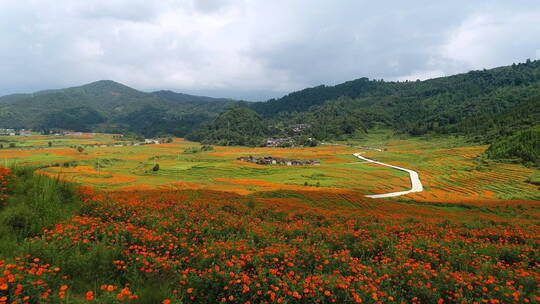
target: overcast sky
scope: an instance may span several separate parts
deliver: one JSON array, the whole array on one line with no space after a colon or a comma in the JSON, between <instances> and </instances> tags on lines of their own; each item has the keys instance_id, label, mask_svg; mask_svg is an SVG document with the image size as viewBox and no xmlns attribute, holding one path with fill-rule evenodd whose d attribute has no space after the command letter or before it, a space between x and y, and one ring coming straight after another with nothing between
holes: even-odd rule
<instances>
[{"instance_id":1,"label":"overcast sky","mask_svg":"<svg viewBox=\"0 0 540 304\"><path fill-rule=\"evenodd\" d=\"M540 58L540 2L536 0L526 1L444 1L276 0L267 1L233 0L163 0L157 1L135 0L60 0L48 1L0 0L0 95L79 85L102 79L111 79L144 91L163 89L214 96L262 100L307 87L322 84L335 84L361 77L390 80L423 79L520 62Z\"/></svg>"}]
</instances>

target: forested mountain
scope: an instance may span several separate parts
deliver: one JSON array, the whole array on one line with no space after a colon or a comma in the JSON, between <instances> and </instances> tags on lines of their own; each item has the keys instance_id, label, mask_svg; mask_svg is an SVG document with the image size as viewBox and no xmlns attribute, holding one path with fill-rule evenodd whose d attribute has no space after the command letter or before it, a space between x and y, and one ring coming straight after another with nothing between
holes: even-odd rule
<instances>
[{"instance_id":1,"label":"forested mountain","mask_svg":"<svg viewBox=\"0 0 540 304\"><path fill-rule=\"evenodd\" d=\"M216 98L204 96L198 96L181 93L176 92L168 90L161 90L159 91L152 92L152 94L163 99L172 101L181 102L209 102L224 101L228 101L231 99L221 98Z\"/></svg>"},{"instance_id":2,"label":"forested mountain","mask_svg":"<svg viewBox=\"0 0 540 304\"><path fill-rule=\"evenodd\" d=\"M421 81L392 82L362 78L333 86L319 86L291 93L281 98L259 103L254 103L190 95L168 91L144 93L112 81L100 81L74 88L44 91L31 94L17 94L0 97L0 128L59 128L83 131L134 132L146 135L169 134L196 138L202 141L234 144L259 142L261 138L291 136L321 140L342 139L360 136L366 132L375 124L383 125L398 132L413 135L420 135L428 133L449 134L462 134L477 142L490 143L499 138L511 135L540 122L540 61L529 61L525 63ZM241 119L233 118L230 112L257 124L256 138L246 140L253 133L241 131L246 125ZM228 111L232 106L242 106L249 109ZM293 131L295 125L302 125L301 130ZM234 132L244 133L238 138Z\"/></svg>"},{"instance_id":3,"label":"forested mountain","mask_svg":"<svg viewBox=\"0 0 540 304\"><path fill-rule=\"evenodd\" d=\"M486 153L489 158L516 161L522 163L540 167L540 125L529 128L524 131L520 131L515 135L503 138L494 142L489 148Z\"/></svg>"},{"instance_id":4,"label":"forested mountain","mask_svg":"<svg viewBox=\"0 0 540 304\"><path fill-rule=\"evenodd\" d=\"M531 125L531 122L540 120L540 61L528 61L524 63L487 70L470 72L462 74L423 81L389 82L364 78L359 79L334 86L319 86L292 93L282 98L269 101L265 103L254 103L249 106L267 119L289 119L297 122L304 121L320 125L320 117L328 121L321 127L334 130L322 132L322 137L351 133L351 127L363 129L374 121L379 121L400 132L421 135L429 132L454 134L458 133L470 135L478 141L488 142L498 137L507 135ZM320 131L313 130L314 135L321 134ZM344 114L336 115L336 109ZM336 118L328 120L328 116Z\"/></svg>"},{"instance_id":5,"label":"forested mountain","mask_svg":"<svg viewBox=\"0 0 540 304\"><path fill-rule=\"evenodd\" d=\"M245 107L237 106L222 113L214 120L204 123L189 134L188 133L187 139L206 143L222 145L237 145L258 146L262 144L263 137L271 133L262 118L255 112Z\"/></svg>"},{"instance_id":6,"label":"forested mountain","mask_svg":"<svg viewBox=\"0 0 540 304\"><path fill-rule=\"evenodd\" d=\"M150 93L141 92L113 81L103 80L78 87L56 90L50 90L29 94L17 94L0 97L0 128L22 128L45 129L57 128L84 131L134 132L146 135L167 134L183 136L194 126L211 119L237 103L237 101L224 99L216 99L208 97L195 96L167 91L161 91Z\"/></svg>"},{"instance_id":7,"label":"forested mountain","mask_svg":"<svg viewBox=\"0 0 540 304\"><path fill-rule=\"evenodd\" d=\"M262 116L267 126L265 137L300 136L320 140L343 139L360 136L365 133L375 124L381 124L398 132L413 135L422 135L428 133L467 135L474 142L489 143L496 139L513 134L534 124L540 122L540 61L529 61L489 70L477 71L422 81L391 82L362 78L334 86L319 86L295 92L278 99L273 99L263 103L244 104ZM306 126L299 132L291 132L291 126L300 124ZM205 139L211 141L213 135Z\"/></svg>"}]
</instances>

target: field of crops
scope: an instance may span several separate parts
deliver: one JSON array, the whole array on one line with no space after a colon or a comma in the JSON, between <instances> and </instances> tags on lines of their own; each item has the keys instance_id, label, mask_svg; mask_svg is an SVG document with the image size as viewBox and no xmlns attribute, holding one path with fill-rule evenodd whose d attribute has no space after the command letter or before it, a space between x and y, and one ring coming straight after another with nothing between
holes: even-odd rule
<instances>
[{"instance_id":1,"label":"field of crops","mask_svg":"<svg viewBox=\"0 0 540 304\"><path fill-rule=\"evenodd\" d=\"M517 165L494 163L481 163L477 159L487 147L461 147L462 142L390 139L386 141L368 142L376 146L384 145L387 151L379 152L346 146L323 146L312 148L273 148L215 147L209 151L201 151L198 144L178 139L169 144L132 146L129 141L120 141L111 135L98 135L84 134L80 136L59 137L15 138L18 149L0 149L0 160L6 167L12 164L39 165L42 173L101 189L143 190L154 189L203 189L248 194L260 191L289 190L293 191L356 192L365 194L382 193L405 190L410 186L406 173L388 168L360 163L351 153L364 151L367 157L419 171L425 192L410 195L402 199L418 201L447 203L469 201L490 203L499 200L540 200L539 187L526 181L535 171ZM265 166L237 161L237 157L248 155L320 160L321 166ZM76 150L78 146L85 147L83 152ZM158 171L152 171L156 164L160 165ZM53 142L52 148L47 146L47 142Z\"/></svg>"},{"instance_id":2,"label":"field of crops","mask_svg":"<svg viewBox=\"0 0 540 304\"><path fill-rule=\"evenodd\" d=\"M344 146L286 149L234 147L217 147L202 149L200 145L177 139L171 143L158 145L123 146L111 136L85 136L66 139L64 147L34 146L28 143L21 148L0 150L3 162L14 169L0 169L0 303L192 303L540 303L540 239L538 186L528 181L534 170L508 164L486 163L478 157L486 147L455 146L450 142L391 139L384 143L385 152L365 150L365 156L418 171L427 191L390 199L369 199L364 194L398 191L408 188L408 177L396 170L357 162L351 154L360 148ZM237 157L247 155L321 160L321 166L265 166L236 161ZM36 174L24 169L24 165L40 167ZM98 146L87 143L100 137ZM75 181L78 186L67 184L61 181ZM61 182L47 177L60 177Z\"/></svg>"}]
</instances>

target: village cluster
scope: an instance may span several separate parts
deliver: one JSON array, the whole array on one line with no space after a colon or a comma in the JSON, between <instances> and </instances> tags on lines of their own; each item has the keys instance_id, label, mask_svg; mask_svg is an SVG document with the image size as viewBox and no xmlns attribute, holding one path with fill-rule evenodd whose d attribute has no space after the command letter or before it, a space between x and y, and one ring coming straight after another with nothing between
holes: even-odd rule
<instances>
[{"instance_id":1,"label":"village cluster","mask_svg":"<svg viewBox=\"0 0 540 304\"><path fill-rule=\"evenodd\" d=\"M293 159L279 158L270 156L258 157L249 156L245 157L239 157L238 160L257 164L266 165L283 165L292 166L313 165L320 165L320 161L315 160L303 159Z\"/></svg>"}]
</instances>

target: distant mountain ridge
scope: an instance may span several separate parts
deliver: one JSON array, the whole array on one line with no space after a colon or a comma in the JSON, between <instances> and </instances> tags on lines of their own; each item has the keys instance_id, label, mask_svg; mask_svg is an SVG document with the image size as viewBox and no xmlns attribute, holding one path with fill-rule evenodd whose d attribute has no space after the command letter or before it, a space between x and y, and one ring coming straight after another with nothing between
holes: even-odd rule
<instances>
[{"instance_id":1,"label":"distant mountain ridge","mask_svg":"<svg viewBox=\"0 0 540 304\"><path fill-rule=\"evenodd\" d=\"M467 136L474 142L489 143L496 139L513 134L540 122L540 61L529 61L487 70L476 71L421 81L386 81L361 78L333 86L322 85L294 92L278 99L272 99L263 103L253 103L245 105L265 119L268 132L264 137L284 137L299 135L320 140L345 140L352 137L360 137L376 124L381 124L398 132L412 135L435 134L458 134ZM210 143L222 132L215 123L203 126L187 136ZM291 133L290 126L297 124L307 125L300 134Z\"/></svg>"},{"instance_id":2,"label":"distant mountain ridge","mask_svg":"<svg viewBox=\"0 0 540 304\"><path fill-rule=\"evenodd\" d=\"M206 142L235 144L260 142L262 138L273 137L302 136L304 142L313 142L307 139L326 140L343 140L364 135L374 125L383 125L398 132L413 135L421 135L429 133L466 135L476 142L489 143L499 138L514 134L540 122L540 61L528 61L524 63L421 81L386 81L361 78L333 86L322 85L294 92L280 98L256 103L220 98L196 96L170 91L142 92L110 80L102 80L81 86L63 89L42 91L31 94L16 94L0 97L0 128L32 128L37 129L58 128L82 131L121 132L133 132L151 136L165 134L184 136ZM254 133L238 119L232 119L236 114L257 123L261 130ZM291 131L290 126L303 125L300 134ZM247 108L254 112L232 109L237 106ZM225 133L227 140L218 140Z\"/></svg>"},{"instance_id":3,"label":"distant mountain ridge","mask_svg":"<svg viewBox=\"0 0 540 304\"><path fill-rule=\"evenodd\" d=\"M152 135L161 133L182 136L195 125L212 118L238 102L230 99L216 98L189 95L170 91L142 92L110 80L101 80L84 85L62 89L41 91L29 94L14 94L0 97L0 128L22 128L45 129L58 128L82 131L134 132Z\"/></svg>"}]
</instances>

